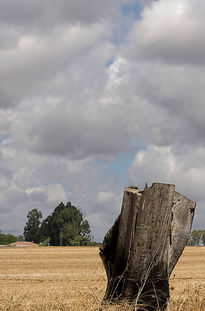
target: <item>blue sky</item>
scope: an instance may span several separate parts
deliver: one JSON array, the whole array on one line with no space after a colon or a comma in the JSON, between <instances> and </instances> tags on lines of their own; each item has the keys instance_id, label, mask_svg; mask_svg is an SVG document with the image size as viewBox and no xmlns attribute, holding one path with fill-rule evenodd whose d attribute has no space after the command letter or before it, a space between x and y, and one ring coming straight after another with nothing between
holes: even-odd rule
<instances>
[{"instance_id":1,"label":"blue sky","mask_svg":"<svg viewBox=\"0 0 205 311\"><path fill-rule=\"evenodd\" d=\"M139 3L135 2L136 3L128 4L124 4L121 8L122 13L125 17L126 16L128 15L130 19L137 20L137 19L141 19L141 15L142 9L141 5Z\"/></svg>"},{"instance_id":2,"label":"blue sky","mask_svg":"<svg viewBox=\"0 0 205 311\"><path fill-rule=\"evenodd\" d=\"M10 137L10 134L4 134L6 135L2 135L0 138L0 144L1 144Z\"/></svg>"}]
</instances>

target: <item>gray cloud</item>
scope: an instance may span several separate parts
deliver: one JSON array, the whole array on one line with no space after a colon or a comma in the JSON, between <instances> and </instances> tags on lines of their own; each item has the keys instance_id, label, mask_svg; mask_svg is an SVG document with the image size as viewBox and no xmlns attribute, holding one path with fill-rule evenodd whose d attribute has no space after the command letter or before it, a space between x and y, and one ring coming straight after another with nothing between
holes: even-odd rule
<instances>
[{"instance_id":1,"label":"gray cloud","mask_svg":"<svg viewBox=\"0 0 205 311\"><path fill-rule=\"evenodd\" d=\"M139 1L143 7L142 18L133 22L133 15L124 17L120 9L121 4L133 5L136 1L109 1L100 3L92 0L89 6L83 1L61 1L57 2L22 1L15 7L9 2L0 1L0 19L4 25L0 33L0 60L1 64L0 83L0 230L22 232L27 212L32 208L40 208L46 216L62 200L70 200L82 209L91 224L95 236L100 240L119 212L124 184L113 172L108 172L107 167L112 162L115 171L124 172L127 163L119 164L115 159L124 152L132 154L137 152L135 160L129 169L130 182L143 187L145 182L161 181L175 183L178 191L199 202L198 214L203 221L205 216L203 210L205 200L203 188L204 182L204 126L205 122L204 105L204 51L203 38L205 4L201 1L195 3L188 1ZM124 41L120 43L116 35L116 28ZM196 225L203 226L202 222L197 215Z\"/></svg>"},{"instance_id":2,"label":"gray cloud","mask_svg":"<svg viewBox=\"0 0 205 311\"><path fill-rule=\"evenodd\" d=\"M68 154L80 158L96 154L117 153L126 149L128 140L128 136L124 129L125 129L122 112L113 105L101 105L96 103L90 104L86 103L73 106L73 103L61 103L51 99L46 101L39 100L34 107L34 111L29 104L29 112L23 105L22 110L22 118L18 118L13 124L12 128L12 132L17 141L21 142L24 146L33 151L43 153L60 154L58 155ZM24 118L30 113L30 118Z\"/></svg>"},{"instance_id":3,"label":"gray cloud","mask_svg":"<svg viewBox=\"0 0 205 311\"><path fill-rule=\"evenodd\" d=\"M104 42L110 30L105 25L97 24L83 26L79 24L77 25L72 25L68 28L62 27L46 37L38 36L23 36L18 40L18 44L14 49L0 50L0 57L2 64L0 77L1 85L0 89L1 93L0 100L0 105L6 107L9 105L16 105L25 98L41 94L49 91L48 88L49 83L59 74L69 71L69 67L74 63L92 51L92 47ZM104 43L105 51L101 53L106 57L112 50L112 44Z\"/></svg>"},{"instance_id":4,"label":"gray cloud","mask_svg":"<svg viewBox=\"0 0 205 311\"><path fill-rule=\"evenodd\" d=\"M17 6L10 2L2 0L0 2L0 15L1 23L4 24L14 25L16 27L22 28L26 31L37 30L49 30L59 24L78 22L79 21L83 23L92 23L102 18L113 18L117 13L116 6L119 5L116 0L107 0L99 3L94 0L89 0L88 2L82 1L68 0L70 1L63 0L59 0L57 4L55 0L46 0L43 2L39 0L34 1L30 0L20 0Z\"/></svg>"}]
</instances>

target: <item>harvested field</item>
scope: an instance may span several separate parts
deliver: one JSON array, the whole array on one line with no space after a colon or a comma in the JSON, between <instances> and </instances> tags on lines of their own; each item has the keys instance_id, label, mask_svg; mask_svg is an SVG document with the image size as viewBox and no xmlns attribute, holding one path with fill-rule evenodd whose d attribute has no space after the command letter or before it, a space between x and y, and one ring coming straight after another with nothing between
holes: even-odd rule
<instances>
[{"instance_id":1,"label":"harvested field","mask_svg":"<svg viewBox=\"0 0 205 311\"><path fill-rule=\"evenodd\" d=\"M99 310L100 303L104 293L106 284L106 277L102 263L98 255L98 248L90 247L40 247L36 248L0 248L0 311L8 311L45 310L49 311L53 310L82 311L95 311ZM178 311L182 310L197 311L201 311L205 310L205 247L187 247L184 252L173 273L171 279L171 310ZM112 307L107 307L106 310L130 310L125 306L118 306L117 309Z\"/></svg>"}]
</instances>

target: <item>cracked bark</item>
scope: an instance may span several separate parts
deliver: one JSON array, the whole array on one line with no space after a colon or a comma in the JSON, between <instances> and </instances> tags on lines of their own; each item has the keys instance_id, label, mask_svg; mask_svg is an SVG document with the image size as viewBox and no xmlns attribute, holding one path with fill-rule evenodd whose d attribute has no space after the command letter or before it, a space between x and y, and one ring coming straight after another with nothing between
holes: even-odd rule
<instances>
[{"instance_id":1,"label":"cracked bark","mask_svg":"<svg viewBox=\"0 0 205 311\"><path fill-rule=\"evenodd\" d=\"M124 193L121 212L114 224L105 236L103 244L100 250L100 255L106 271L108 281L104 301L117 303L118 301L125 300L132 303L137 299L138 304L146 305L146 310L166 310L169 300L169 278L172 271L184 249L192 224L196 203L175 191L175 186L170 184L154 183L150 188L146 185L144 191L140 191L137 187L126 187ZM145 309L138 307L139 311Z\"/></svg>"}]
</instances>

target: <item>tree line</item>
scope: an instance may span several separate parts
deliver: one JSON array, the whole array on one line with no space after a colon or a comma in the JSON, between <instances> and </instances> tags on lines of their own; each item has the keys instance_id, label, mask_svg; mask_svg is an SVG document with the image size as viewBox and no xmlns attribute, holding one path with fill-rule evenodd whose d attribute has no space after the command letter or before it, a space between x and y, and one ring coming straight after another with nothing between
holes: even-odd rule
<instances>
[{"instance_id":1,"label":"tree line","mask_svg":"<svg viewBox=\"0 0 205 311\"><path fill-rule=\"evenodd\" d=\"M7 245L19 241L32 241L38 244L45 245L60 246L58 245L67 246L72 246L91 245L91 235L90 226L87 220L83 216L82 212L77 208L69 202L65 205L62 201L54 210L52 213L43 220L41 211L35 208L28 212L27 217L27 221L25 226L23 235L17 236L11 234L7 234L0 232L0 245ZM96 244L93 241L92 244Z\"/></svg>"},{"instance_id":2,"label":"tree line","mask_svg":"<svg viewBox=\"0 0 205 311\"><path fill-rule=\"evenodd\" d=\"M15 242L19 239L17 237L11 234L5 234L0 231L0 245L7 245Z\"/></svg>"},{"instance_id":3,"label":"tree line","mask_svg":"<svg viewBox=\"0 0 205 311\"><path fill-rule=\"evenodd\" d=\"M69 202L65 205L62 201L54 210L51 215L47 216L42 222L42 213L37 209L33 209L28 212L26 225L25 226L23 235L16 236L11 234L7 234L0 232L0 245L7 245L13 243L17 241L32 241L38 244L44 245L63 246L72 246L91 245L91 235L90 226L87 220L84 219L81 211ZM190 234L187 243L188 246L205 246L205 230L193 230Z\"/></svg>"}]
</instances>

